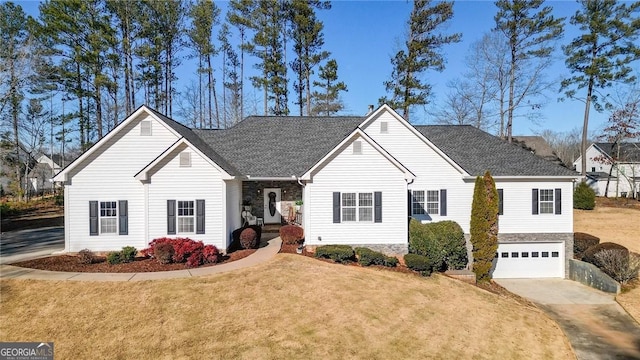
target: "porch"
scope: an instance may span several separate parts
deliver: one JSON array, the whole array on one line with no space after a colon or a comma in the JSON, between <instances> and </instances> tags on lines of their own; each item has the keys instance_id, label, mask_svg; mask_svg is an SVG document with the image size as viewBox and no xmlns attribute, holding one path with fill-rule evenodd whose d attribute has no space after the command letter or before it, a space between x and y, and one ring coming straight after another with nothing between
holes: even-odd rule
<instances>
[{"instance_id":1,"label":"porch","mask_svg":"<svg viewBox=\"0 0 640 360\"><path fill-rule=\"evenodd\" d=\"M242 185L242 213L241 215L243 224L247 222L253 222L271 229L276 225L279 230L279 225L290 224L296 224L302 226L303 222L303 195L302 186L295 180L286 181L282 180L270 180L268 181L244 181Z\"/></svg>"}]
</instances>

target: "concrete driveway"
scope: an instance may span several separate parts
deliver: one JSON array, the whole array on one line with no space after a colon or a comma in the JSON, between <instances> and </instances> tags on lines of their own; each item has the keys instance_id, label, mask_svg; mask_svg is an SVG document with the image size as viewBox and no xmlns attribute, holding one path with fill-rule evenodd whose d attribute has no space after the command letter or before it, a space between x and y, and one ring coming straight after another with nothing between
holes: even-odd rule
<instances>
[{"instance_id":1,"label":"concrete driveway","mask_svg":"<svg viewBox=\"0 0 640 360\"><path fill-rule=\"evenodd\" d=\"M574 281L561 279L497 279L496 282L510 291L535 303L553 319L557 322L567 336L578 359L582 360L611 359L640 359L640 326L615 300L615 296L586 286Z\"/></svg>"},{"instance_id":2,"label":"concrete driveway","mask_svg":"<svg viewBox=\"0 0 640 360\"><path fill-rule=\"evenodd\" d=\"M0 236L0 264L7 264L30 259L46 256L58 251L64 250L64 227L49 227L47 228L29 229L4 232Z\"/></svg>"}]
</instances>

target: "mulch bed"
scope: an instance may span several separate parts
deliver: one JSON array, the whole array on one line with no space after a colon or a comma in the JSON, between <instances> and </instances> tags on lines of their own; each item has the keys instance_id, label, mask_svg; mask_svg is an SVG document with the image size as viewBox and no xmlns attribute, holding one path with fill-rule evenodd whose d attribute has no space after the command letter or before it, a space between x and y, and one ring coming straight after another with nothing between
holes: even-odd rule
<instances>
[{"instance_id":1,"label":"mulch bed","mask_svg":"<svg viewBox=\"0 0 640 360\"><path fill-rule=\"evenodd\" d=\"M106 262L106 258L101 256L97 257L98 262L91 264L81 264L77 256L73 255L59 255L16 263L12 265L21 267L52 271L73 272L108 273L125 273L154 272L178 270L189 269L185 263L162 264L155 259L141 257L137 257L134 262L128 263L111 265ZM204 267L213 266L241 259L255 253L255 249L234 251L222 257L222 261L215 264L206 264L199 267Z\"/></svg>"}]
</instances>

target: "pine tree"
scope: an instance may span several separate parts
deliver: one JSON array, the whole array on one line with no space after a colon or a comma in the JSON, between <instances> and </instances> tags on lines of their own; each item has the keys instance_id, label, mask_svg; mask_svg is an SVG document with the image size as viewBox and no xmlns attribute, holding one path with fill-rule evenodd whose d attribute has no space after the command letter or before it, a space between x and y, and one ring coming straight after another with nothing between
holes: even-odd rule
<instances>
[{"instance_id":1,"label":"pine tree","mask_svg":"<svg viewBox=\"0 0 640 360\"><path fill-rule=\"evenodd\" d=\"M313 94L314 104L311 115L322 114L330 116L340 111L344 108L344 105L340 99L340 91L348 91L344 82L337 82L338 78L338 65L335 59L330 59L324 67L320 65L319 72L319 77L321 81L314 81L313 85L322 89L324 91L315 91Z\"/></svg>"},{"instance_id":2,"label":"pine tree","mask_svg":"<svg viewBox=\"0 0 640 360\"><path fill-rule=\"evenodd\" d=\"M570 19L571 24L579 27L582 34L573 39L569 44L562 48L566 57L565 63L573 75L569 78L564 79L561 84L561 88L569 98L576 98L578 91L586 88L585 107L583 122L581 152L582 161L581 166L582 177L586 176L586 148L587 150L589 114L592 104L596 110L601 111L608 102L597 95L597 91L610 86L615 82L631 83L637 80L629 64L640 57L640 48L637 41L640 30L640 18L634 15L640 7L640 2L618 4L615 0L580 0L581 8Z\"/></svg>"},{"instance_id":3,"label":"pine tree","mask_svg":"<svg viewBox=\"0 0 640 360\"><path fill-rule=\"evenodd\" d=\"M554 49L552 43L563 35L563 24L564 18L555 18L551 15L552 9L549 5L538 10L545 0L500 0L495 3L499 10L495 17L496 28L503 33L509 43L510 53L509 86L506 133L509 142L512 142L512 130L514 109L518 107L521 102L532 94L535 85L543 75L543 71L550 63L550 58ZM516 82L527 76L527 85L523 87L516 94ZM532 59L540 59L538 63L533 66L528 62ZM535 71L529 71L531 67Z\"/></svg>"},{"instance_id":4,"label":"pine tree","mask_svg":"<svg viewBox=\"0 0 640 360\"><path fill-rule=\"evenodd\" d=\"M471 243L473 247L473 270L476 275L476 280L481 282L490 280L491 276L490 272L497 249L498 221L498 194L493 179L487 170L484 177L478 176L475 183L472 207L470 227Z\"/></svg>"},{"instance_id":5,"label":"pine tree","mask_svg":"<svg viewBox=\"0 0 640 360\"><path fill-rule=\"evenodd\" d=\"M321 62L329 57L330 53L322 50L324 44L323 27L323 23L316 18L315 9L330 9L330 3L317 0L308 1L306 0L292 0L290 7L290 18L292 25L290 32L294 42L294 51L297 57L291 62L290 66L296 75L296 82L294 85L297 97L295 104L299 106L299 115L303 116L303 108L306 103L306 114L309 115L311 110L311 76L313 73L313 68Z\"/></svg>"},{"instance_id":6,"label":"pine tree","mask_svg":"<svg viewBox=\"0 0 640 360\"><path fill-rule=\"evenodd\" d=\"M241 113L242 103L241 105L242 94L241 90L242 82L239 76L239 69L241 65L239 60L238 55L229 41L231 36L228 25L223 23L218 38L220 44L220 48L223 58L223 75L222 79L223 83L223 123L225 128L229 126L229 123L234 124L241 120ZM232 120L228 121L227 116L228 112ZM230 109L227 108L227 103L229 103ZM229 94L226 93L229 89Z\"/></svg>"},{"instance_id":7,"label":"pine tree","mask_svg":"<svg viewBox=\"0 0 640 360\"><path fill-rule=\"evenodd\" d=\"M244 118L244 55L246 51L250 51L253 46L251 43L247 42L248 32L251 27L251 14L256 4L255 0L231 0L229 4L229 11L227 14L227 21L238 29L240 37L240 43L239 47L240 51L240 57L239 61L240 65L240 71L239 75L240 85L240 97L239 101L240 105L240 119Z\"/></svg>"},{"instance_id":8,"label":"pine tree","mask_svg":"<svg viewBox=\"0 0 640 360\"><path fill-rule=\"evenodd\" d=\"M427 105L431 93L431 86L421 80L420 76L428 70L442 71L445 67L445 61L441 51L443 46L452 43L459 42L461 38L461 33L445 35L435 31L453 17L453 2L439 2L431 6L432 2L428 0L415 0L413 9L408 23L409 27L409 32L405 45L405 49L398 51L391 60L393 71L390 80L384 83L386 90L392 93L391 98L381 98L378 102L388 104L393 108L402 110L402 115L408 122L410 109L414 105Z\"/></svg>"}]
</instances>

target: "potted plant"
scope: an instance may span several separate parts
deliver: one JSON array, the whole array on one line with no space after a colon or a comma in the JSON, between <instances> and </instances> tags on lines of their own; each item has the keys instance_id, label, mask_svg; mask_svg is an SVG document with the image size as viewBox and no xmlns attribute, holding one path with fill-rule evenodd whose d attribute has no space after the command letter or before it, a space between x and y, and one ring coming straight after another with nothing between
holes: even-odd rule
<instances>
[{"instance_id":1,"label":"potted plant","mask_svg":"<svg viewBox=\"0 0 640 360\"><path fill-rule=\"evenodd\" d=\"M300 211L302 204L303 206L303 201L301 200L296 200L295 203L295 207L296 211Z\"/></svg>"},{"instance_id":2,"label":"potted plant","mask_svg":"<svg viewBox=\"0 0 640 360\"><path fill-rule=\"evenodd\" d=\"M250 212L251 210L251 200L249 198L245 198L242 203L242 204L244 211Z\"/></svg>"}]
</instances>

